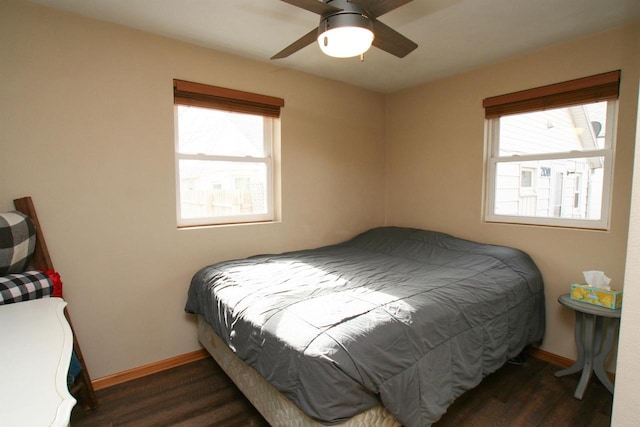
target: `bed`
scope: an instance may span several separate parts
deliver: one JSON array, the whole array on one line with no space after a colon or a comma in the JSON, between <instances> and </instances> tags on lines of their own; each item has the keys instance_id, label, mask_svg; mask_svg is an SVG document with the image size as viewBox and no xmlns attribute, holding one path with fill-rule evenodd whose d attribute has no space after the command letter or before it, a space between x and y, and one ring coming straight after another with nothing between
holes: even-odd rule
<instances>
[{"instance_id":1,"label":"bed","mask_svg":"<svg viewBox=\"0 0 640 427\"><path fill-rule=\"evenodd\" d=\"M315 249L222 262L203 268L192 277L185 310L198 315L200 341L246 394L259 390L250 399L272 425L336 425L374 414L365 424L428 426L438 420L457 396L479 384L483 378L523 351L526 346L541 342L544 332L544 289L540 272L527 254L517 249L472 242L434 231L395 227L381 227L363 233L343 243ZM261 402L272 396L271 403Z\"/></svg>"}]
</instances>

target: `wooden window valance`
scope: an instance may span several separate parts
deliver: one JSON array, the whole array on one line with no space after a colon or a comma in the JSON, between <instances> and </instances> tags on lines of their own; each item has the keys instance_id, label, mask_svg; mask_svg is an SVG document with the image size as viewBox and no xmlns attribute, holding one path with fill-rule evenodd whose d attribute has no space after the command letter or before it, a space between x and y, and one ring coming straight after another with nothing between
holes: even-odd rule
<instances>
[{"instance_id":1,"label":"wooden window valance","mask_svg":"<svg viewBox=\"0 0 640 427\"><path fill-rule=\"evenodd\" d=\"M215 108L226 111L258 115L276 118L280 116L280 110L284 105L284 100L280 98L263 95L197 83L174 79L173 83L174 89L174 103L176 104Z\"/></svg>"},{"instance_id":2,"label":"wooden window valance","mask_svg":"<svg viewBox=\"0 0 640 427\"><path fill-rule=\"evenodd\" d=\"M586 103L617 99L619 96L620 70L605 73L568 81L484 99L483 104L485 111L485 118L490 119L506 115L557 108Z\"/></svg>"}]
</instances>

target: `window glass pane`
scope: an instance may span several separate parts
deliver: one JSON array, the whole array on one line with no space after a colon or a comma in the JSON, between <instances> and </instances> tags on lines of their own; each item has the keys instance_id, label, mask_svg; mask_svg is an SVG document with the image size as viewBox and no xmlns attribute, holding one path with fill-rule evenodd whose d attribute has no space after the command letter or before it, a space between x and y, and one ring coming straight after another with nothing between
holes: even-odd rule
<instances>
[{"instance_id":1,"label":"window glass pane","mask_svg":"<svg viewBox=\"0 0 640 427\"><path fill-rule=\"evenodd\" d=\"M504 116L500 118L500 127L499 156L505 156L595 150L604 148L604 132L606 128L607 102L601 102L542 111Z\"/></svg>"},{"instance_id":2,"label":"window glass pane","mask_svg":"<svg viewBox=\"0 0 640 427\"><path fill-rule=\"evenodd\" d=\"M183 159L179 161L181 215L183 219L264 214L268 212L267 193L268 186L267 165L261 162L232 162L189 160Z\"/></svg>"},{"instance_id":3,"label":"window glass pane","mask_svg":"<svg viewBox=\"0 0 640 427\"><path fill-rule=\"evenodd\" d=\"M243 156L265 157L264 130L264 120L271 120L257 115L243 114L190 106L178 105L178 142L177 151L182 154L201 154L223 156Z\"/></svg>"},{"instance_id":4,"label":"window glass pane","mask_svg":"<svg viewBox=\"0 0 640 427\"><path fill-rule=\"evenodd\" d=\"M600 220L603 194L603 173L604 157L557 159L520 162L500 162L496 164L494 214L501 215ZM524 179L530 174L530 179Z\"/></svg>"},{"instance_id":5,"label":"window glass pane","mask_svg":"<svg viewBox=\"0 0 640 427\"><path fill-rule=\"evenodd\" d=\"M531 169L521 170L521 184L520 182L521 187L525 188L529 188L533 187L533 175L534 171L530 170Z\"/></svg>"}]
</instances>

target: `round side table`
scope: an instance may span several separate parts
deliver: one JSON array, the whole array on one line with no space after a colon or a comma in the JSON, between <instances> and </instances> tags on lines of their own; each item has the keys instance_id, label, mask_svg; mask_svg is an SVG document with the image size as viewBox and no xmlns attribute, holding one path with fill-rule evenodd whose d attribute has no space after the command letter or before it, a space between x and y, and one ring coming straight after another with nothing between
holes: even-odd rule
<instances>
[{"instance_id":1,"label":"round side table","mask_svg":"<svg viewBox=\"0 0 640 427\"><path fill-rule=\"evenodd\" d=\"M613 384L606 372L604 366L605 360L611 349L620 323L621 309L611 309L577 301L570 298L570 294L564 294L557 299L560 304L575 311L576 318L575 331L575 337L578 353L578 357L573 366L556 372L554 376L559 377L583 371L574 395L578 399L582 399L593 372L611 393L613 393ZM604 318L609 318L605 330Z\"/></svg>"}]
</instances>

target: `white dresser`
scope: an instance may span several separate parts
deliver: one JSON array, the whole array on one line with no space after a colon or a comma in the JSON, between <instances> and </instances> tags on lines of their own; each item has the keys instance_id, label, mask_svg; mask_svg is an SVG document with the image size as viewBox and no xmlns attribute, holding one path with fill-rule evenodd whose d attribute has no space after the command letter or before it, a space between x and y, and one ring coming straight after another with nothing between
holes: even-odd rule
<instances>
[{"instance_id":1,"label":"white dresser","mask_svg":"<svg viewBox=\"0 0 640 427\"><path fill-rule=\"evenodd\" d=\"M0 377L0 425L9 427L39 427L49 426L60 427L69 425L71 411L76 402L69 392L67 386L67 375L73 347L73 338L71 329L64 315L65 301L59 298L44 298L0 306Z\"/></svg>"}]
</instances>

